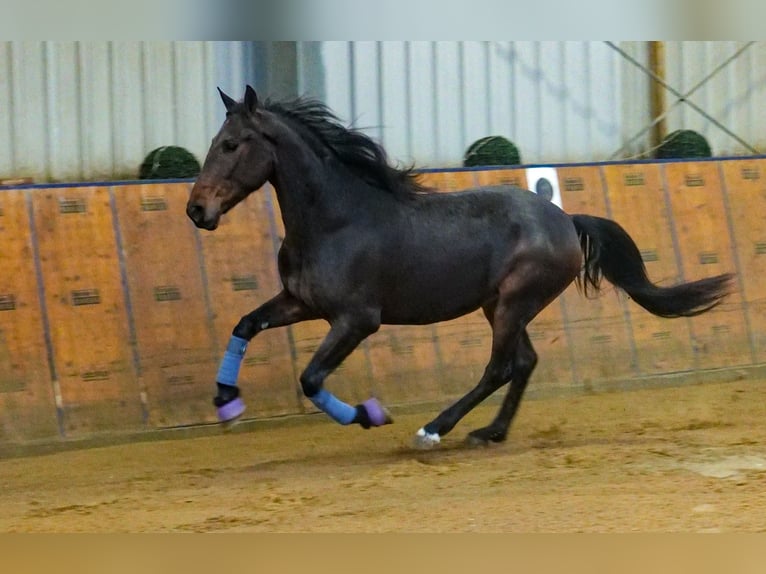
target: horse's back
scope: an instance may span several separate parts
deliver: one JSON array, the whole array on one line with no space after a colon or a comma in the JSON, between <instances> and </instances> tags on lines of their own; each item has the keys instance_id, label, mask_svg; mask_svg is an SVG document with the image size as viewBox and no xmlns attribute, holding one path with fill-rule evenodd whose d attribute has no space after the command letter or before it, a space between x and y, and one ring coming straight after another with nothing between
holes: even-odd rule
<instances>
[{"instance_id":1,"label":"horse's back","mask_svg":"<svg viewBox=\"0 0 766 574\"><path fill-rule=\"evenodd\" d=\"M472 228L477 225L498 238L512 232L517 237L544 239L554 243L567 244L576 239L576 233L570 216L550 201L528 190L514 186L501 184L446 193L438 192L423 195L419 197L418 215L423 215L423 220L431 219L450 228L452 223Z\"/></svg>"},{"instance_id":2,"label":"horse's back","mask_svg":"<svg viewBox=\"0 0 766 574\"><path fill-rule=\"evenodd\" d=\"M571 218L555 205L531 192L509 186L493 186L449 193L422 194L412 202L399 220L391 220L378 260L384 262L380 270L384 279L384 322L426 323L453 318L478 308L494 297L499 284L519 258L539 260L541 265L553 267L580 248Z\"/></svg>"}]
</instances>

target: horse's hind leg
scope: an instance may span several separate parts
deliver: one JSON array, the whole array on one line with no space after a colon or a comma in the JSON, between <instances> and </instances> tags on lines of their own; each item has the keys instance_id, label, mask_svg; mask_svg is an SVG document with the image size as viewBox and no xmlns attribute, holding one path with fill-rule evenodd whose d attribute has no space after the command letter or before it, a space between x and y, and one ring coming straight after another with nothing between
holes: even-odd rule
<instances>
[{"instance_id":1,"label":"horse's hind leg","mask_svg":"<svg viewBox=\"0 0 766 574\"><path fill-rule=\"evenodd\" d=\"M439 442L441 437L452 430L459 420L509 380L520 338L525 331L527 323L547 304L549 297L540 298L540 290L535 283L536 268L525 269L519 268L508 277L501 288L501 294L491 307L485 307L484 311L493 327L491 358L477 386L418 431L416 438L416 446L428 447Z\"/></svg>"},{"instance_id":2,"label":"horse's hind leg","mask_svg":"<svg viewBox=\"0 0 766 574\"><path fill-rule=\"evenodd\" d=\"M506 409L511 416L516 410L536 359L525 330L528 323L547 305L560 294L575 276L579 267L579 256L567 258L567 252L559 249L558 257L544 259L531 257L524 263L518 263L500 285L491 320L493 335L491 357L483 375L477 386L418 431L415 442L419 447L429 447L439 442L441 436L447 433L469 412L511 378L511 368L520 368L520 377L513 377L513 385ZM507 418L510 424L510 415L504 414ZM524 376L524 368L529 372Z\"/></svg>"},{"instance_id":3,"label":"horse's hind leg","mask_svg":"<svg viewBox=\"0 0 766 574\"><path fill-rule=\"evenodd\" d=\"M513 334L499 338L496 330L493 334L493 346L491 358L478 384L462 398L442 412L432 421L419 430L416 436L416 445L420 447L429 447L440 442L440 438L452 430L457 423L469 412L508 381L508 367L512 362L512 350L516 345L512 340Z\"/></svg>"},{"instance_id":4,"label":"horse's hind leg","mask_svg":"<svg viewBox=\"0 0 766 574\"><path fill-rule=\"evenodd\" d=\"M492 441L497 443L505 441L509 428L518 408L530 377L537 363L537 354L532 345L526 330L521 335L511 366L511 382L505 398L495 419L488 426L469 432L468 441L473 444L487 444Z\"/></svg>"}]
</instances>

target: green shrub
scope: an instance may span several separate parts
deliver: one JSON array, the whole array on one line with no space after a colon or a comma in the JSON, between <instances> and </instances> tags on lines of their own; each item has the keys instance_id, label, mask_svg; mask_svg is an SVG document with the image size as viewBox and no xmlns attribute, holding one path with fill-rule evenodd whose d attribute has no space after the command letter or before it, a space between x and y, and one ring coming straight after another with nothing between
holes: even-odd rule
<instances>
[{"instance_id":1,"label":"green shrub","mask_svg":"<svg viewBox=\"0 0 766 574\"><path fill-rule=\"evenodd\" d=\"M708 158L712 156L711 148L706 139L698 133L692 130L676 130L666 136L660 146L656 151L656 159Z\"/></svg>"},{"instance_id":2,"label":"green shrub","mask_svg":"<svg viewBox=\"0 0 766 574\"><path fill-rule=\"evenodd\" d=\"M463 165L467 167L480 166L488 166L521 165L521 159L519 151L516 145L509 140L501 136L489 136L480 139L471 144L466 151L464 156Z\"/></svg>"},{"instance_id":3,"label":"green shrub","mask_svg":"<svg viewBox=\"0 0 766 574\"><path fill-rule=\"evenodd\" d=\"M191 178L195 177L200 173L201 167L199 161L187 149L177 146L164 146L155 149L147 155L140 167L139 174L139 179L164 179Z\"/></svg>"}]
</instances>

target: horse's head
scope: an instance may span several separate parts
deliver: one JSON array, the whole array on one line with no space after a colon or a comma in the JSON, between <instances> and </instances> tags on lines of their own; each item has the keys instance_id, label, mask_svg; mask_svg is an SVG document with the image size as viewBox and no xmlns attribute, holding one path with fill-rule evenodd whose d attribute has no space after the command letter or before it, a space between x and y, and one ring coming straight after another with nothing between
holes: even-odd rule
<instances>
[{"instance_id":1,"label":"horse's head","mask_svg":"<svg viewBox=\"0 0 766 574\"><path fill-rule=\"evenodd\" d=\"M187 206L187 214L197 227L213 231L217 227L221 216L254 191L261 187L271 176L275 165L275 143L265 134L266 114L260 106L255 91L248 85L242 102L238 103L218 89L226 109L226 119L218 133L213 139L201 171L193 187Z\"/></svg>"}]
</instances>

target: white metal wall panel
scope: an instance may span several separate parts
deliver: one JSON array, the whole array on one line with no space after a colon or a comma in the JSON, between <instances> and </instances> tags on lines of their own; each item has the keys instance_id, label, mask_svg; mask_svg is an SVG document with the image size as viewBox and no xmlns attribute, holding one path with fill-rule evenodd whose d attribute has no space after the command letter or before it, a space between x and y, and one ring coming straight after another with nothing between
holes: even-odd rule
<instances>
[{"instance_id":1,"label":"white metal wall panel","mask_svg":"<svg viewBox=\"0 0 766 574\"><path fill-rule=\"evenodd\" d=\"M212 81L208 81L206 75L204 43L182 43L173 44L173 57L175 65L174 84L174 95L175 141L177 145L196 151L200 162L204 160L205 144L209 141L213 134L208 132L208 123L199 119L207 117L207 109L206 102L215 97L217 93Z\"/></svg>"},{"instance_id":2,"label":"white metal wall panel","mask_svg":"<svg viewBox=\"0 0 766 574\"><path fill-rule=\"evenodd\" d=\"M50 43L44 44L46 68L46 88L44 94L46 99L47 121L46 139L48 144L49 156L48 162L51 172L62 179L76 178L81 171L81 153L82 136L80 132L79 111L80 94L78 89L80 85L79 70L79 56L77 44L71 43L56 47Z\"/></svg>"},{"instance_id":3,"label":"white metal wall panel","mask_svg":"<svg viewBox=\"0 0 766 574\"><path fill-rule=\"evenodd\" d=\"M465 140L464 132L466 124L467 109L463 87L464 75L461 60L462 54L458 42L434 42L433 48L435 61L434 74L435 92L434 96L435 118L435 131L433 135L433 147L436 160L447 157L460 158L465 154L461 144ZM410 157L410 163L416 159Z\"/></svg>"},{"instance_id":4,"label":"white metal wall panel","mask_svg":"<svg viewBox=\"0 0 766 574\"><path fill-rule=\"evenodd\" d=\"M460 143L464 151L466 141L472 142L482 137L493 134L490 122L492 105L490 89L489 50L490 43L485 42L464 42L459 45L461 60L458 64L458 72L455 76L459 83L455 87L461 95L462 105L462 121L463 131ZM436 161L444 161L443 157Z\"/></svg>"},{"instance_id":5,"label":"white metal wall panel","mask_svg":"<svg viewBox=\"0 0 766 574\"><path fill-rule=\"evenodd\" d=\"M145 145L143 128L145 112L142 86L143 82L143 54L140 42L114 42L111 47L110 68L112 91L104 93L105 98L111 97L111 127L110 131L112 140L112 158L113 168L118 177L135 177L137 172L136 157L140 163L149 150ZM100 124L96 123L92 125L94 129Z\"/></svg>"},{"instance_id":6,"label":"white metal wall panel","mask_svg":"<svg viewBox=\"0 0 766 574\"><path fill-rule=\"evenodd\" d=\"M415 161L422 166L432 166L437 164L435 140L436 127L434 111L435 93L436 88L434 80L435 72L435 64L433 56L432 43L425 41L409 42L408 56L409 112L409 126L404 126L408 131L408 136L411 142L410 147L411 156L407 162ZM395 156L399 155L398 150L389 150Z\"/></svg>"},{"instance_id":7,"label":"white metal wall panel","mask_svg":"<svg viewBox=\"0 0 766 574\"><path fill-rule=\"evenodd\" d=\"M567 42L563 44L562 71L562 97L569 102L568 110L563 114L564 125L562 143L563 149L591 149L593 120L596 113L591 104L591 90L592 86L590 54L591 48L588 43L578 42Z\"/></svg>"},{"instance_id":8,"label":"white metal wall panel","mask_svg":"<svg viewBox=\"0 0 766 574\"><path fill-rule=\"evenodd\" d=\"M766 116L762 112L763 103L766 98L766 45L761 41L746 49L742 54L694 92L689 99L749 144L763 151L766 131ZM666 46L667 66L667 82L684 95L746 43L744 42L668 42ZM744 146L687 105L683 104L674 107L668 118L668 130L683 129L693 129L703 134L708 139L715 155L734 155L751 153ZM668 92L667 101L669 108L678 99Z\"/></svg>"},{"instance_id":9,"label":"white metal wall panel","mask_svg":"<svg viewBox=\"0 0 766 574\"><path fill-rule=\"evenodd\" d=\"M173 82L175 71L171 44L163 42L151 42L142 44L143 58L143 91L145 110L143 118L144 143L148 150L176 141L174 108L176 103Z\"/></svg>"},{"instance_id":10,"label":"white metal wall panel","mask_svg":"<svg viewBox=\"0 0 766 574\"><path fill-rule=\"evenodd\" d=\"M489 84L488 97L493 104L489 110L489 118L490 126L495 130L504 130L507 138L511 134L511 139L515 139L517 121L515 111L515 102L513 88L514 79L509 61L513 42L493 42L489 47L488 52ZM457 141L454 145L460 145ZM460 150L463 154L466 150Z\"/></svg>"},{"instance_id":11,"label":"white metal wall panel","mask_svg":"<svg viewBox=\"0 0 766 574\"><path fill-rule=\"evenodd\" d=\"M542 111L539 105L542 90L541 86L543 75L539 68L539 46L537 42L523 41L513 43L511 53L512 57L508 64L512 66L513 89L515 97L516 129L513 137L499 130L496 134L508 137L519 147L523 163L529 163L539 162L543 156L542 142L557 136L553 133L545 134L540 133Z\"/></svg>"},{"instance_id":12,"label":"white metal wall panel","mask_svg":"<svg viewBox=\"0 0 766 574\"><path fill-rule=\"evenodd\" d=\"M351 94L354 122L358 125L365 128L367 134L380 142L382 132L380 74L379 43L370 41L361 41L353 44L351 54L350 69L353 79L354 89Z\"/></svg>"},{"instance_id":13,"label":"white metal wall panel","mask_svg":"<svg viewBox=\"0 0 766 574\"><path fill-rule=\"evenodd\" d=\"M353 100L352 96L354 87L352 68L351 42L338 41L322 42L322 54L326 66L331 66L331 71L327 70L326 81L326 104L340 117L350 124L354 118ZM374 107L376 103L370 102L366 107Z\"/></svg>"},{"instance_id":14,"label":"white metal wall panel","mask_svg":"<svg viewBox=\"0 0 766 574\"><path fill-rule=\"evenodd\" d=\"M105 179L113 176L115 167L114 146L115 119L113 103L116 99L113 89L112 61L113 55L113 46L108 42L89 42L79 44L80 94L79 122L81 143L78 147L80 151L81 171L76 177L87 174L91 179Z\"/></svg>"},{"instance_id":15,"label":"white metal wall panel","mask_svg":"<svg viewBox=\"0 0 766 574\"><path fill-rule=\"evenodd\" d=\"M13 152L15 145L12 120L13 110L13 90L11 52L10 42L0 42L0 165L0 173L11 173L14 163Z\"/></svg>"},{"instance_id":16,"label":"white metal wall panel","mask_svg":"<svg viewBox=\"0 0 766 574\"><path fill-rule=\"evenodd\" d=\"M219 86L240 98L246 82L254 83L254 71L248 42L0 42L0 178L32 176L38 181L61 181L136 178L140 163L150 150L163 145L179 145L188 149L202 161L211 137L219 127L224 115L215 87Z\"/></svg>"},{"instance_id":17,"label":"white metal wall panel","mask_svg":"<svg viewBox=\"0 0 766 574\"><path fill-rule=\"evenodd\" d=\"M627 68L623 59L605 44L597 42L415 42L323 42L321 49L327 102L341 118L357 127L376 126L375 120L382 119L383 129L375 127L367 133L383 142L391 156L405 162L414 162L423 167L460 166L465 149L475 140L488 135L503 135L518 144L524 162L554 162L605 159L621 145L627 127L623 118L638 109L636 125L645 119L649 87L641 95L631 90L628 104L621 101L626 86L633 87L637 73ZM633 51L645 51L645 43L634 43Z\"/></svg>"},{"instance_id":18,"label":"white metal wall panel","mask_svg":"<svg viewBox=\"0 0 766 574\"><path fill-rule=\"evenodd\" d=\"M23 41L12 43L9 53L11 72L10 105L3 108L3 113L10 113L11 148L10 153L12 169L17 169L23 174L46 174L49 165L48 148L50 134L48 128L48 109L45 94L46 59L45 46L42 42Z\"/></svg>"},{"instance_id":19,"label":"white metal wall panel","mask_svg":"<svg viewBox=\"0 0 766 574\"><path fill-rule=\"evenodd\" d=\"M619 78L619 93L614 94L614 99L604 104L614 106L622 113L612 117L613 123L606 124L608 116L602 113L596 124L599 133L607 133L607 137L600 143L595 139L591 145L601 148L613 140L611 134L619 134L620 144L605 159L621 159L638 158L650 150L651 145L652 129L647 129L652 122L650 104L650 78L643 70L619 57L614 58L616 53L606 45L600 43L593 46L593 52L601 55L599 60L592 60L593 69L599 68L608 69L613 76ZM648 46L643 42L625 42L619 46L645 68L649 67ZM593 94L604 89L604 85L594 81L592 86Z\"/></svg>"},{"instance_id":20,"label":"white metal wall panel","mask_svg":"<svg viewBox=\"0 0 766 574\"><path fill-rule=\"evenodd\" d=\"M539 141L538 153L542 156L549 157L567 157L566 143L568 106L570 98L564 78L565 47L562 43L549 41L538 43L538 68L540 79L539 91L540 99L534 103L539 106L539 115L540 119L539 134L535 134L535 139Z\"/></svg>"},{"instance_id":21,"label":"white metal wall panel","mask_svg":"<svg viewBox=\"0 0 766 574\"><path fill-rule=\"evenodd\" d=\"M410 140L407 132L404 128L410 123L409 112L409 77L407 71L407 47L403 42L383 41L380 48L381 90L381 113L382 135L381 141L388 152L402 162L411 162L411 153Z\"/></svg>"},{"instance_id":22,"label":"white metal wall panel","mask_svg":"<svg viewBox=\"0 0 766 574\"><path fill-rule=\"evenodd\" d=\"M519 145L524 163L609 160L649 123L649 78L604 42L302 42L298 47L296 89L310 87L344 120L358 126L383 143L392 158L424 167L460 166L465 149L478 138L495 134L507 137ZM0 42L0 178L30 176L41 182L135 177L141 161L150 150L161 145L182 145L202 159L224 116L215 85L239 99L247 82L256 85L269 57L252 42L39 42ZM752 145L764 149L766 122L760 103L766 96L766 44L759 41L691 96L692 100ZM743 42L666 42L667 82L683 93L743 46ZM678 105L668 115L668 129L693 128L707 136L716 154L746 154L745 148L686 105ZM646 66L647 54L645 42L622 42L618 46ZM649 131L619 153L618 157L635 156L648 148ZM668 107L676 98L667 94Z\"/></svg>"},{"instance_id":23,"label":"white metal wall panel","mask_svg":"<svg viewBox=\"0 0 766 574\"><path fill-rule=\"evenodd\" d=\"M726 125L732 127L736 134L752 144L764 142L765 128L764 124L763 103L766 99L766 46L761 42L750 48L721 72L720 76L713 80L716 84L713 89L722 96L712 109L718 119ZM730 137L711 137L714 153L730 153L740 151L738 146L730 141ZM723 58L736 51L740 42L726 42L720 49L725 52Z\"/></svg>"}]
</instances>

